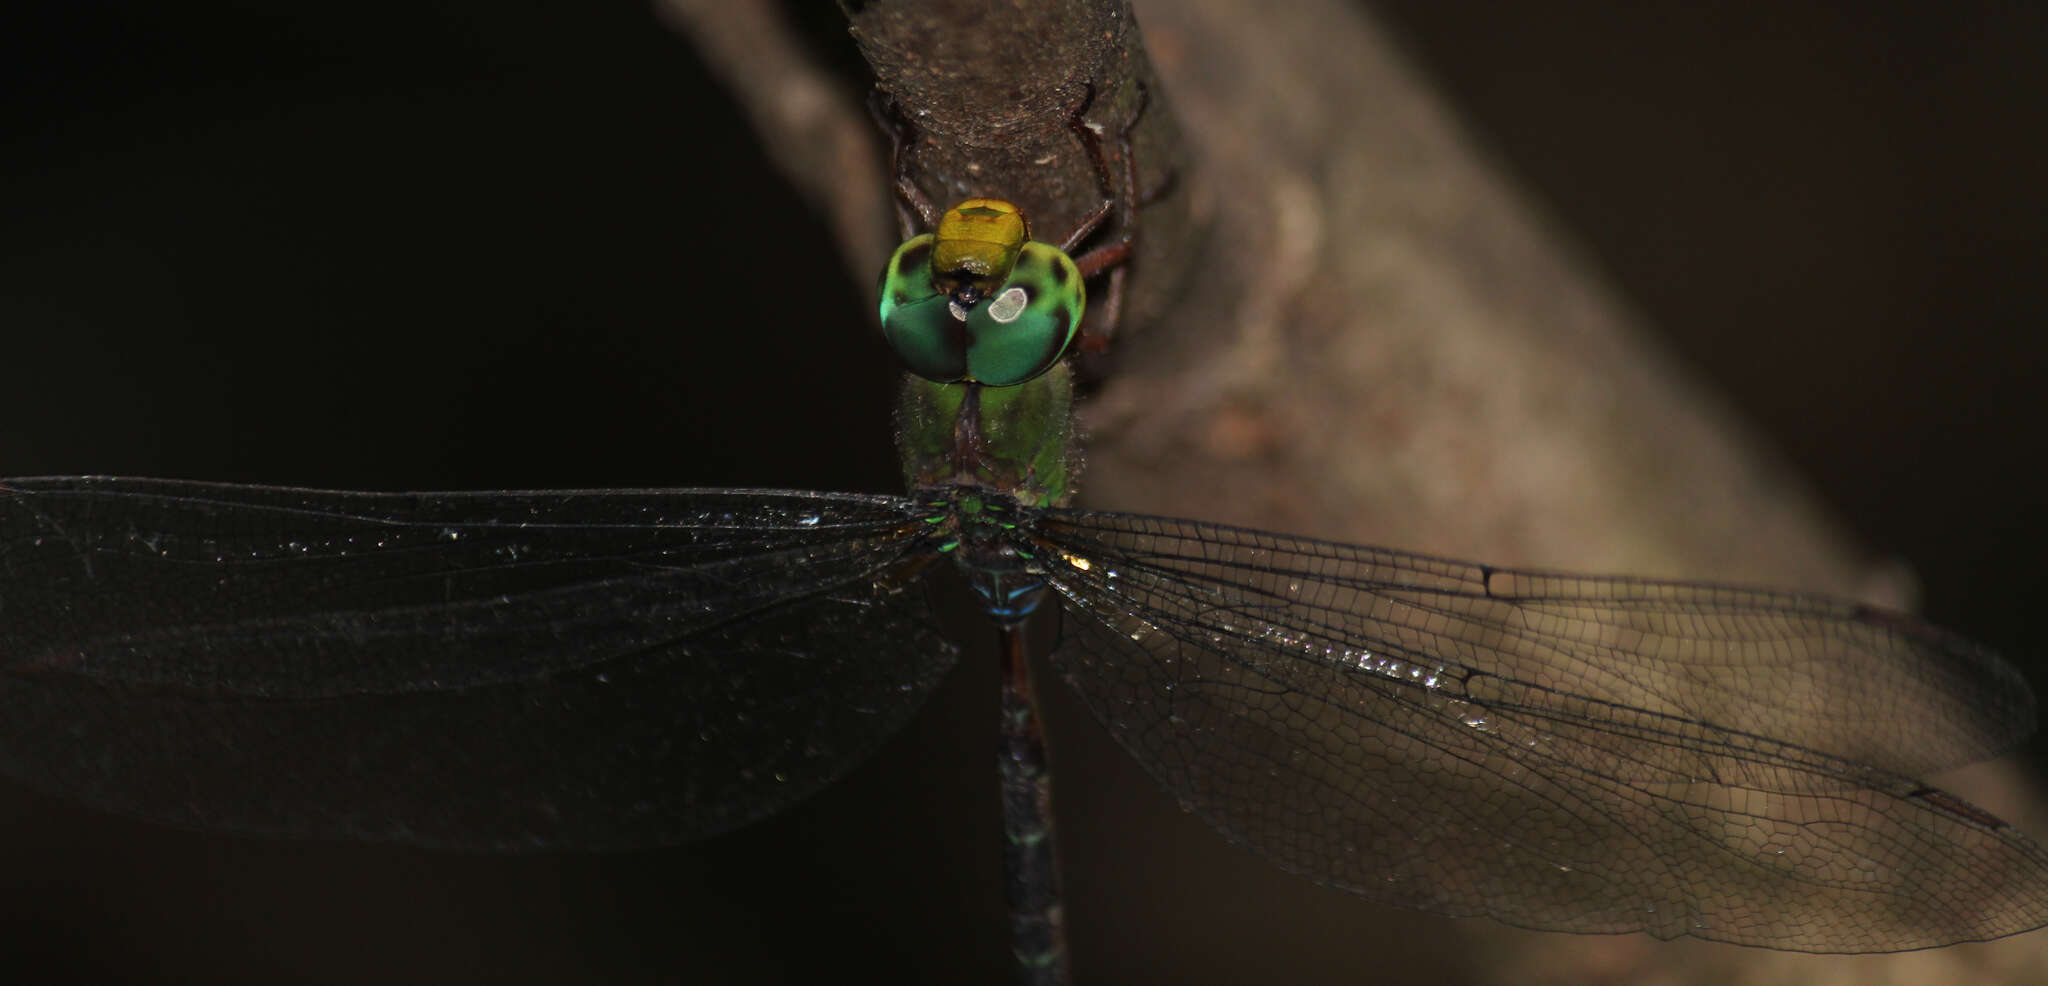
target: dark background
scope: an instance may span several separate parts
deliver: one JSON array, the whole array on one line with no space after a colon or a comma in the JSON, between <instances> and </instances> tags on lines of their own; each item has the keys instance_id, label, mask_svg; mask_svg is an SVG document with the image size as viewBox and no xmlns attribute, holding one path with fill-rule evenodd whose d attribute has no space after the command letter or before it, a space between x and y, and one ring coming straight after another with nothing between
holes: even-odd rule
<instances>
[{"instance_id":1,"label":"dark background","mask_svg":"<svg viewBox=\"0 0 2048 986\"><path fill-rule=\"evenodd\" d=\"M633 5L359 4L331 8L216 2L43 5L0 31L0 473L90 472L376 489L710 484L892 490L886 411L894 374L828 235L767 235L760 224L800 210L686 45ZM2044 325L2043 13L2022 4L1901 5L1839 13L1773 4L1555 3L1527 9L1405 1L1378 5L1490 149L1593 254L1658 328L1803 470L1868 545L1914 566L1929 614L2033 663L2047 524L2042 493ZM811 981L876 968L905 980L994 981L1006 969L990 748L993 684L968 672L874 762L793 813L697 848L613 856L496 857L236 840L159 829L0 786L0 962L87 982ZM1161 946L1076 943L1091 972L1122 960L1122 980L1165 979ZM1331 895L1333 920L1381 920L1388 912ZM825 4L820 39L858 69Z\"/></svg>"}]
</instances>

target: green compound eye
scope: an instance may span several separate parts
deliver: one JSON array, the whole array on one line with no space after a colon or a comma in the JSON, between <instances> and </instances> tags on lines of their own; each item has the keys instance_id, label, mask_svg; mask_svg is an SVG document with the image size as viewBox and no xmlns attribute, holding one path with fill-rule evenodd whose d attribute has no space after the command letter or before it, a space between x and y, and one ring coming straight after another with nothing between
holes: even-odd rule
<instances>
[{"instance_id":1,"label":"green compound eye","mask_svg":"<svg viewBox=\"0 0 2048 986\"><path fill-rule=\"evenodd\" d=\"M991 296L968 311L968 376L988 386L1008 386L1024 382L1048 370L1063 355L1075 334L1085 306L1085 290L1078 269L1069 257L1053 245L1027 241L1007 282Z\"/></svg>"},{"instance_id":2,"label":"green compound eye","mask_svg":"<svg viewBox=\"0 0 2048 986\"><path fill-rule=\"evenodd\" d=\"M950 295L937 287L930 263L936 238L928 233L905 242L892 257L880 280L880 316L885 335L910 372L936 382L974 382L989 386L1012 386L1035 378L1057 362L1073 338L1085 308L1085 290L1078 269L1067 255L1048 243L1024 242L1008 278L983 297L968 289Z\"/></svg>"}]
</instances>

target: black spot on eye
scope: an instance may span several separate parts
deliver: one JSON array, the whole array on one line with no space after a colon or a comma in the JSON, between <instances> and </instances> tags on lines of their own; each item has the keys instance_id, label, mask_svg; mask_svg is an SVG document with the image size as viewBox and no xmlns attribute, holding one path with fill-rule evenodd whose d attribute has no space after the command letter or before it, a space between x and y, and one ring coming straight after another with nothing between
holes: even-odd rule
<instances>
[{"instance_id":1,"label":"black spot on eye","mask_svg":"<svg viewBox=\"0 0 2048 986\"><path fill-rule=\"evenodd\" d=\"M1036 364L1040 372L1049 367L1062 355L1070 340L1072 329L1072 319L1063 319L1066 323L1064 331L1046 333L1044 338L1045 346Z\"/></svg>"}]
</instances>

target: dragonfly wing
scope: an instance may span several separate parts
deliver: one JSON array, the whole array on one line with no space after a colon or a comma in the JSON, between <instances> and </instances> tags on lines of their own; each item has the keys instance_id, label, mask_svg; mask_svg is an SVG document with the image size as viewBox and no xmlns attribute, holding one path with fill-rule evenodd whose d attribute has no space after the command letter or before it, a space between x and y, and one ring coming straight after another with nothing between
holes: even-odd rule
<instances>
[{"instance_id":1,"label":"dragonfly wing","mask_svg":"<svg viewBox=\"0 0 2048 986\"><path fill-rule=\"evenodd\" d=\"M613 848L674 843L730 829L799 799L842 773L910 717L955 657L931 625L922 591L900 591L928 553L917 511L903 498L748 490L368 494L144 480L68 478L0 482L0 771L103 806L177 824L242 832L482 848Z\"/></svg>"},{"instance_id":2,"label":"dragonfly wing","mask_svg":"<svg viewBox=\"0 0 2048 986\"><path fill-rule=\"evenodd\" d=\"M1895 951L2006 935L2048 924L2048 851L1985 812L1906 776L1999 750L2033 728L2033 699L2019 675L1993 654L1906 617L1815 597L1725 587L1508 570L1212 525L1126 515L1048 511L1035 526L1069 617L1053 662L1111 731L1172 793L1231 838L1301 875L1382 902L1548 930L1682 935L1797 951Z\"/></svg>"}]
</instances>

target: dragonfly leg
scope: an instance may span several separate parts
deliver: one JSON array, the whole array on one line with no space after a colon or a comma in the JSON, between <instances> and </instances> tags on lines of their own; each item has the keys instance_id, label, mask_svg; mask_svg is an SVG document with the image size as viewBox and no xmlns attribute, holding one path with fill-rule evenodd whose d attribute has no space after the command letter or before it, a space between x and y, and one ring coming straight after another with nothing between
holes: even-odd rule
<instances>
[{"instance_id":1,"label":"dragonfly leg","mask_svg":"<svg viewBox=\"0 0 2048 986\"><path fill-rule=\"evenodd\" d=\"M1075 257L1075 263L1084 279L1109 270L1110 282L1101 316L1084 329L1078 345L1085 352L1104 353L1120 320L1128 260L1134 255L1139 201L1134 156L1130 134L1149 102L1149 90L1139 83L1139 105L1117 134L1120 169L1114 179L1104 153L1100 131L1083 119L1084 112L1093 102L1094 88L1068 121L1069 125L1086 150L1105 201L1069 233L1061 249L1070 255L1097 230L1112 212L1119 213L1118 238Z\"/></svg>"},{"instance_id":2,"label":"dragonfly leg","mask_svg":"<svg viewBox=\"0 0 2048 986\"><path fill-rule=\"evenodd\" d=\"M919 234L919 230L935 230L942 215L934 202L912 180L906 146L911 142L906 133L908 126L896 104L878 88L869 93L868 109L876 124L890 136L893 185L896 196L896 209L902 238L907 240Z\"/></svg>"}]
</instances>

